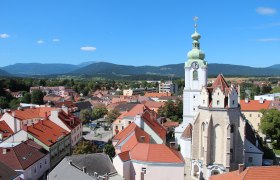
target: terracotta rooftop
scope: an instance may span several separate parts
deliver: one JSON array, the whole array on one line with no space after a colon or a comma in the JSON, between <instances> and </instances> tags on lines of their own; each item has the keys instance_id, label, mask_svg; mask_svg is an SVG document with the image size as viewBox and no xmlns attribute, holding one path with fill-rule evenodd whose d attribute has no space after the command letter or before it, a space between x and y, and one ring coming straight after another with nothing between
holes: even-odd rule
<instances>
[{"instance_id":1,"label":"terracotta rooftop","mask_svg":"<svg viewBox=\"0 0 280 180\"><path fill-rule=\"evenodd\" d=\"M174 127L178 127L179 126L179 122L168 121L164 123L163 122L163 127L167 128Z\"/></svg>"},{"instance_id":2,"label":"terracotta rooftop","mask_svg":"<svg viewBox=\"0 0 280 180\"><path fill-rule=\"evenodd\" d=\"M26 129L27 127L27 132L31 134L36 138L46 145L48 146L52 146L52 145L60 140L60 138L65 136L69 134L69 132L68 132L56 124L49 120L43 120L33 125L25 127Z\"/></svg>"},{"instance_id":3,"label":"terracotta rooftop","mask_svg":"<svg viewBox=\"0 0 280 180\"><path fill-rule=\"evenodd\" d=\"M253 180L278 180L280 176L280 166L253 166L246 168L243 172L239 173L238 171L235 171L223 174L211 176L210 179L211 180Z\"/></svg>"},{"instance_id":4,"label":"terracotta rooftop","mask_svg":"<svg viewBox=\"0 0 280 180\"><path fill-rule=\"evenodd\" d=\"M224 93L228 87L229 89L229 86L225 80L222 74L219 74L218 76L212 85L212 89L213 87L214 89L219 87Z\"/></svg>"},{"instance_id":5,"label":"terracotta rooftop","mask_svg":"<svg viewBox=\"0 0 280 180\"><path fill-rule=\"evenodd\" d=\"M249 100L246 104L246 101L244 100L240 100L241 111L260 111L262 109L269 109L270 105L272 101L266 100L262 101L264 102L262 103L261 104L259 100Z\"/></svg>"},{"instance_id":6,"label":"terracotta rooftop","mask_svg":"<svg viewBox=\"0 0 280 180\"><path fill-rule=\"evenodd\" d=\"M38 108L33 108L18 110L13 111L9 114L11 114L15 113L15 117L20 120L24 120L38 118L45 118L46 112L48 116L50 115L50 111L55 109L56 108L46 107L40 107Z\"/></svg>"},{"instance_id":7,"label":"terracotta rooftop","mask_svg":"<svg viewBox=\"0 0 280 180\"><path fill-rule=\"evenodd\" d=\"M147 107L145 105L141 104L136 104L133 108L128 111L123 112L117 119L123 119L125 117L133 117L137 115L142 114Z\"/></svg>"},{"instance_id":8,"label":"terracotta rooftop","mask_svg":"<svg viewBox=\"0 0 280 180\"><path fill-rule=\"evenodd\" d=\"M135 146L137 142L142 142L141 136L144 136L144 142L150 142L150 137L148 133L147 133L136 125L135 123L131 123L123 130L116 135L113 139L114 141L118 141L116 145L117 146L126 140L127 140L123 146L122 144L122 151L126 151L129 150ZM126 138L130 138L129 140Z\"/></svg>"},{"instance_id":9,"label":"terracotta rooftop","mask_svg":"<svg viewBox=\"0 0 280 180\"><path fill-rule=\"evenodd\" d=\"M171 96L171 93L168 92L164 93L152 93L146 92L145 95L147 97L151 97L156 98L157 97L158 98L164 96Z\"/></svg>"},{"instance_id":10,"label":"terracotta rooftop","mask_svg":"<svg viewBox=\"0 0 280 180\"><path fill-rule=\"evenodd\" d=\"M126 152L119 153L118 155L123 162L131 160L130 159L129 151L124 151Z\"/></svg>"},{"instance_id":11,"label":"terracotta rooftop","mask_svg":"<svg viewBox=\"0 0 280 180\"><path fill-rule=\"evenodd\" d=\"M11 168L15 170L24 170L28 168L28 167L32 165L40 159L46 155L36 148L35 148L27 143L25 142L22 143L14 147L5 148L3 147L0 148L0 161L5 164ZM3 152L6 151L6 154Z\"/></svg>"},{"instance_id":12,"label":"terracotta rooftop","mask_svg":"<svg viewBox=\"0 0 280 180\"><path fill-rule=\"evenodd\" d=\"M165 128L160 124L158 123L156 119L157 119L157 114L153 111L146 110L142 115L143 116L141 116L145 123L158 134L161 138L162 139L164 140L166 137L166 133L167 133Z\"/></svg>"},{"instance_id":13,"label":"terracotta rooftop","mask_svg":"<svg viewBox=\"0 0 280 180\"><path fill-rule=\"evenodd\" d=\"M71 130L75 128L79 125L81 124L81 120L77 117L71 113L67 113L69 114L65 113L62 109L58 114L59 119L70 129L71 129Z\"/></svg>"},{"instance_id":14,"label":"terracotta rooftop","mask_svg":"<svg viewBox=\"0 0 280 180\"><path fill-rule=\"evenodd\" d=\"M192 126L193 125L189 124L184 131L181 136L181 138L185 139L192 138Z\"/></svg>"},{"instance_id":15,"label":"terracotta rooftop","mask_svg":"<svg viewBox=\"0 0 280 180\"><path fill-rule=\"evenodd\" d=\"M69 108L73 108L78 107L71 101L64 101L62 102L54 102L55 106L55 107L60 108L63 106L65 106Z\"/></svg>"},{"instance_id":16,"label":"terracotta rooftop","mask_svg":"<svg viewBox=\"0 0 280 180\"><path fill-rule=\"evenodd\" d=\"M148 101L144 103L144 105L150 108L159 108L164 106L166 104L163 102L158 102L152 101Z\"/></svg>"},{"instance_id":17,"label":"terracotta rooftop","mask_svg":"<svg viewBox=\"0 0 280 180\"><path fill-rule=\"evenodd\" d=\"M130 158L134 160L149 162L166 163L184 163L184 160L180 153L180 152L174 150L170 148L163 144L152 144L142 143L138 143L130 152Z\"/></svg>"},{"instance_id":18,"label":"terracotta rooftop","mask_svg":"<svg viewBox=\"0 0 280 180\"><path fill-rule=\"evenodd\" d=\"M5 121L0 121L0 133L4 134L3 135L3 139L4 138L8 137L14 133L12 130Z\"/></svg>"}]
</instances>

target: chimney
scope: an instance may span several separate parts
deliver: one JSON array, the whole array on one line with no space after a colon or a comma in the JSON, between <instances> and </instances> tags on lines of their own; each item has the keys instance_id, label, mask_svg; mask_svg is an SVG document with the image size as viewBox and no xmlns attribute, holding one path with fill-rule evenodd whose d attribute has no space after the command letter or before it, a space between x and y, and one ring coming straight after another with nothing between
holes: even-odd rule
<instances>
[{"instance_id":1,"label":"chimney","mask_svg":"<svg viewBox=\"0 0 280 180\"><path fill-rule=\"evenodd\" d=\"M49 113L45 112L45 120L48 120L48 114Z\"/></svg>"},{"instance_id":2,"label":"chimney","mask_svg":"<svg viewBox=\"0 0 280 180\"><path fill-rule=\"evenodd\" d=\"M5 148L3 148L3 154L7 154L7 149Z\"/></svg>"},{"instance_id":3,"label":"chimney","mask_svg":"<svg viewBox=\"0 0 280 180\"><path fill-rule=\"evenodd\" d=\"M243 172L244 168L244 164L238 164L238 172L239 174Z\"/></svg>"},{"instance_id":4,"label":"chimney","mask_svg":"<svg viewBox=\"0 0 280 180\"><path fill-rule=\"evenodd\" d=\"M259 103L262 104L264 103L264 101L262 97L259 99Z\"/></svg>"},{"instance_id":5,"label":"chimney","mask_svg":"<svg viewBox=\"0 0 280 180\"><path fill-rule=\"evenodd\" d=\"M249 102L249 98L245 98L245 103L248 104Z\"/></svg>"},{"instance_id":6,"label":"chimney","mask_svg":"<svg viewBox=\"0 0 280 180\"><path fill-rule=\"evenodd\" d=\"M145 136L140 136L141 140L141 143L144 143L145 141Z\"/></svg>"},{"instance_id":7,"label":"chimney","mask_svg":"<svg viewBox=\"0 0 280 180\"><path fill-rule=\"evenodd\" d=\"M15 115L16 112L14 111L13 110L12 115L14 122L14 132L17 132L17 121Z\"/></svg>"},{"instance_id":8,"label":"chimney","mask_svg":"<svg viewBox=\"0 0 280 180\"><path fill-rule=\"evenodd\" d=\"M25 124L22 126L22 130L26 131L27 133L27 124Z\"/></svg>"},{"instance_id":9,"label":"chimney","mask_svg":"<svg viewBox=\"0 0 280 180\"><path fill-rule=\"evenodd\" d=\"M82 168L84 173L86 173L86 167L84 165Z\"/></svg>"},{"instance_id":10,"label":"chimney","mask_svg":"<svg viewBox=\"0 0 280 180\"><path fill-rule=\"evenodd\" d=\"M69 163L71 165L73 165L72 160L70 160Z\"/></svg>"},{"instance_id":11,"label":"chimney","mask_svg":"<svg viewBox=\"0 0 280 180\"><path fill-rule=\"evenodd\" d=\"M61 108L67 115L68 113L68 106L67 108L64 104Z\"/></svg>"}]
</instances>

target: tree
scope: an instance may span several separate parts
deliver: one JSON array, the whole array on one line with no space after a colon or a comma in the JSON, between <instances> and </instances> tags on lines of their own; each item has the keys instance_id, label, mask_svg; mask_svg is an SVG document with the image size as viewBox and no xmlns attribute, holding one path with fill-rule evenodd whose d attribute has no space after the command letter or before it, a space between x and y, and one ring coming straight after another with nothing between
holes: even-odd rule
<instances>
[{"instance_id":1,"label":"tree","mask_svg":"<svg viewBox=\"0 0 280 180\"><path fill-rule=\"evenodd\" d=\"M0 96L0 107L1 109L5 109L9 107L9 105L8 101L6 97Z\"/></svg>"},{"instance_id":2,"label":"tree","mask_svg":"<svg viewBox=\"0 0 280 180\"><path fill-rule=\"evenodd\" d=\"M98 147L90 142L90 141L83 140L79 142L74 149L73 152L74 155L81 154L87 154L94 153L98 151L97 148Z\"/></svg>"},{"instance_id":3,"label":"tree","mask_svg":"<svg viewBox=\"0 0 280 180\"><path fill-rule=\"evenodd\" d=\"M80 119L81 119L83 124L85 124L89 123L92 118L92 114L91 114L90 110L86 109L82 110L80 112Z\"/></svg>"},{"instance_id":4,"label":"tree","mask_svg":"<svg viewBox=\"0 0 280 180\"><path fill-rule=\"evenodd\" d=\"M34 90L33 92L32 90L31 97L31 103L34 104L40 104L38 105L44 104L43 99L44 95L42 91L40 90Z\"/></svg>"},{"instance_id":5,"label":"tree","mask_svg":"<svg viewBox=\"0 0 280 180\"><path fill-rule=\"evenodd\" d=\"M116 109L111 110L113 111L109 111L107 116L106 119L108 123L111 123L115 120L120 116L120 112Z\"/></svg>"},{"instance_id":6,"label":"tree","mask_svg":"<svg viewBox=\"0 0 280 180\"><path fill-rule=\"evenodd\" d=\"M9 107L12 109L17 109L18 108L20 103L20 99L12 99L9 104Z\"/></svg>"},{"instance_id":7,"label":"tree","mask_svg":"<svg viewBox=\"0 0 280 180\"><path fill-rule=\"evenodd\" d=\"M262 132L263 133L267 136L271 138L272 140L276 140L277 141L276 144L279 149L280 145L280 111L276 109L270 109L268 110L262 110L263 117L262 115L261 121L260 128Z\"/></svg>"},{"instance_id":8,"label":"tree","mask_svg":"<svg viewBox=\"0 0 280 180\"><path fill-rule=\"evenodd\" d=\"M115 158L115 149L113 145L111 144L106 144L104 148L104 152L110 157L111 160L114 156Z\"/></svg>"},{"instance_id":9,"label":"tree","mask_svg":"<svg viewBox=\"0 0 280 180\"><path fill-rule=\"evenodd\" d=\"M270 85L263 85L261 89L262 94L265 94L270 93L272 89Z\"/></svg>"},{"instance_id":10,"label":"tree","mask_svg":"<svg viewBox=\"0 0 280 180\"><path fill-rule=\"evenodd\" d=\"M21 99L21 102L24 103L31 103L31 94L28 92L27 91Z\"/></svg>"},{"instance_id":11,"label":"tree","mask_svg":"<svg viewBox=\"0 0 280 180\"><path fill-rule=\"evenodd\" d=\"M104 117L104 114L105 116L108 112L107 108L105 106L102 106L94 108L93 113L92 111L92 116L94 119L98 119Z\"/></svg>"}]
</instances>

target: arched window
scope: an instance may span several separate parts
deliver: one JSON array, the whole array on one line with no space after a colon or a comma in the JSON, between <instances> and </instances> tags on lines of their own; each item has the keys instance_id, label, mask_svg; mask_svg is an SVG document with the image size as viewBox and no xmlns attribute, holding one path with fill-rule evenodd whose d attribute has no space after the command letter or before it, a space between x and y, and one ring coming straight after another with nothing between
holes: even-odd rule
<instances>
[{"instance_id":1,"label":"arched window","mask_svg":"<svg viewBox=\"0 0 280 180\"><path fill-rule=\"evenodd\" d=\"M201 129L200 144L200 156L203 157L204 157L204 139L205 129L205 125L204 121L201 125Z\"/></svg>"},{"instance_id":2,"label":"arched window","mask_svg":"<svg viewBox=\"0 0 280 180\"><path fill-rule=\"evenodd\" d=\"M197 70L194 70L193 73L193 80L198 80L198 74Z\"/></svg>"}]
</instances>

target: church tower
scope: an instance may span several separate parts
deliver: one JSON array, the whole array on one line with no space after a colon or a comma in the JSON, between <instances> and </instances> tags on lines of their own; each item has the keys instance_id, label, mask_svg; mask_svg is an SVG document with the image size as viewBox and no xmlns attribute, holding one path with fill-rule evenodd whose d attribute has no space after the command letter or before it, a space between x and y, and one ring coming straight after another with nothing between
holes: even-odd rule
<instances>
[{"instance_id":1,"label":"church tower","mask_svg":"<svg viewBox=\"0 0 280 180\"><path fill-rule=\"evenodd\" d=\"M175 139L177 144L180 144L180 138L183 132L190 123L191 125L193 121L198 112L198 107L201 101L200 98L200 94L202 87L207 86L207 62L204 60L205 56L204 52L200 49L200 45L199 40L201 36L197 31L197 25L196 21L199 18L195 17L195 32L190 36L193 40L192 45L192 50L187 53L188 59L185 63L185 85L183 93L183 121L181 125L175 129Z\"/></svg>"}]
</instances>

